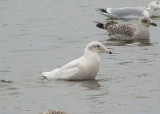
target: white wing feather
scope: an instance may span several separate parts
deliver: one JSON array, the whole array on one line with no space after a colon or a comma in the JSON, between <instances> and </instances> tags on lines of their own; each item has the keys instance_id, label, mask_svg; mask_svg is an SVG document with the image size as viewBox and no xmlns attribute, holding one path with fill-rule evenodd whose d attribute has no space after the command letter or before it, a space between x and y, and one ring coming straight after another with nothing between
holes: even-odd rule
<instances>
[{"instance_id":1,"label":"white wing feather","mask_svg":"<svg viewBox=\"0 0 160 114\"><path fill-rule=\"evenodd\" d=\"M82 59L82 57L80 58L75 60L68 63L61 68L60 69L56 69L50 72L43 72L42 75L49 79L55 78L56 79L60 79L73 80L81 78L79 74L81 73L83 76L83 72L81 71L85 71L81 68L83 68L82 65L83 63L81 59Z\"/></svg>"}]
</instances>

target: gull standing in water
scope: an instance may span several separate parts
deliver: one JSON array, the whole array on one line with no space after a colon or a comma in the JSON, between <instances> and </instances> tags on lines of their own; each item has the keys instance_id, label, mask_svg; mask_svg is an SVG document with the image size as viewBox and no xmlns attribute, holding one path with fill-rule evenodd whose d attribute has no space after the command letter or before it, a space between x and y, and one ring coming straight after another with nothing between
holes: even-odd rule
<instances>
[{"instance_id":1,"label":"gull standing in water","mask_svg":"<svg viewBox=\"0 0 160 114\"><path fill-rule=\"evenodd\" d=\"M91 80L95 79L96 76L99 70L100 62L100 58L98 53L107 53L112 54L112 52L105 48L103 44L97 41L92 41L92 42L87 44L86 48L85 48L83 56L82 56L79 58L68 63L67 64L60 68L58 68L50 72L43 72L42 75L45 78L50 79L54 79L71 80Z\"/></svg>"},{"instance_id":2,"label":"gull standing in water","mask_svg":"<svg viewBox=\"0 0 160 114\"><path fill-rule=\"evenodd\" d=\"M124 40L145 39L149 39L150 35L149 28L150 25L157 26L156 23L152 22L152 20L150 18L146 17L141 17L139 21L139 25L137 26L132 25L128 24L119 24L118 22L110 20L103 24L104 23L95 22L97 23L96 25L97 27L102 29L106 31L107 31L108 35L111 39Z\"/></svg>"},{"instance_id":3,"label":"gull standing in water","mask_svg":"<svg viewBox=\"0 0 160 114\"><path fill-rule=\"evenodd\" d=\"M112 19L137 19L144 16L147 17L155 17L156 15L155 16L155 11L159 10L160 8L160 2L158 1L154 1L150 2L147 6L148 7L132 7L116 8L105 8L107 9L99 8L97 9L100 13Z\"/></svg>"}]
</instances>

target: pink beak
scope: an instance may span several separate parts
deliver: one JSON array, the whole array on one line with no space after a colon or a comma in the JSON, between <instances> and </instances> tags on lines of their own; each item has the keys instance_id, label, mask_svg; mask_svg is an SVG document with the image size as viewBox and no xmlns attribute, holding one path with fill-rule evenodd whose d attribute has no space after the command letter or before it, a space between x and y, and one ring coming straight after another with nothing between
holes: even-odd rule
<instances>
[{"instance_id":1,"label":"pink beak","mask_svg":"<svg viewBox=\"0 0 160 114\"><path fill-rule=\"evenodd\" d=\"M112 54L113 53L109 50L105 48L101 48L101 51L104 53Z\"/></svg>"}]
</instances>

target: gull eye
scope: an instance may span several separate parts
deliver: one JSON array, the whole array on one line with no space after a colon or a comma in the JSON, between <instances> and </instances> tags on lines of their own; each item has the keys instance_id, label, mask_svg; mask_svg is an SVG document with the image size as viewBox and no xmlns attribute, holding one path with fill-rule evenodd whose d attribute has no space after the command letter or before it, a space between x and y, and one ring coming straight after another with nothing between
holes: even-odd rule
<instances>
[{"instance_id":1,"label":"gull eye","mask_svg":"<svg viewBox=\"0 0 160 114\"><path fill-rule=\"evenodd\" d=\"M147 20L143 20L143 22L147 23Z\"/></svg>"},{"instance_id":2,"label":"gull eye","mask_svg":"<svg viewBox=\"0 0 160 114\"><path fill-rule=\"evenodd\" d=\"M97 45L98 49L100 46L101 45Z\"/></svg>"}]
</instances>

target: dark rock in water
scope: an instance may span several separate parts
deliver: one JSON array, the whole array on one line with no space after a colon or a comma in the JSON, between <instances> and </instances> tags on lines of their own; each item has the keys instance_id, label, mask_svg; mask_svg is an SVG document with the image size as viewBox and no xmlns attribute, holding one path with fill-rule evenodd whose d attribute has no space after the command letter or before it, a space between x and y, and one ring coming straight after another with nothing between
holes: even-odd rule
<instances>
[{"instance_id":1,"label":"dark rock in water","mask_svg":"<svg viewBox=\"0 0 160 114\"><path fill-rule=\"evenodd\" d=\"M10 80L2 80L4 79L0 80L0 84L7 83L14 83Z\"/></svg>"},{"instance_id":2,"label":"dark rock in water","mask_svg":"<svg viewBox=\"0 0 160 114\"><path fill-rule=\"evenodd\" d=\"M67 114L69 113L58 111L52 110L48 110L40 113L38 114Z\"/></svg>"}]
</instances>

